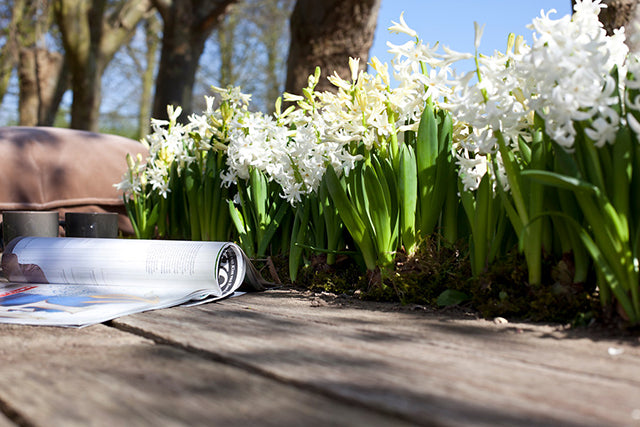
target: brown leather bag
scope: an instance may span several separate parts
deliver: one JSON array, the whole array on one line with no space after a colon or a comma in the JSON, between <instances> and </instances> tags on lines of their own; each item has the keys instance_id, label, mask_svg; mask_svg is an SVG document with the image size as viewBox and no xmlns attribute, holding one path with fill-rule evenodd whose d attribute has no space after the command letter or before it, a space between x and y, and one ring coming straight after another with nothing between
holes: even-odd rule
<instances>
[{"instance_id":1,"label":"brown leather bag","mask_svg":"<svg viewBox=\"0 0 640 427\"><path fill-rule=\"evenodd\" d=\"M66 211L95 212L119 212L119 228L125 234L132 234L132 228L125 211L122 195L113 185L120 182L127 169L126 154L147 156L147 149L138 141L118 136L62 128L40 127L0 127L0 210L57 210L62 219Z\"/></svg>"}]
</instances>

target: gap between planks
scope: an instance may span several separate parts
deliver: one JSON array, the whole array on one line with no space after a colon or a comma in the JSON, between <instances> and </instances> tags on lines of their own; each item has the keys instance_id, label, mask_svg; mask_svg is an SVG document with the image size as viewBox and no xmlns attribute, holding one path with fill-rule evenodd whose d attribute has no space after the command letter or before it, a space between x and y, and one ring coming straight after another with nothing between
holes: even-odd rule
<instances>
[{"instance_id":1,"label":"gap between planks","mask_svg":"<svg viewBox=\"0 0 640 427\"><path fill-rule=\"evenodd\" d=\"M169 346L192 354L207 360L237 368L249 373L307 392L313 393L323 397L328 398L342 404L346 404L377 413L381 415L393 417L409 423L416 424L416 419L402 412L372 404L335 393L328 389L303 381L296 381L288 377L280 375L275 372L241 360L208 350L181 343L167 338L153 332L127 324L109 321L105 325L152 341L156 344ZM435 425L434 423L428 422L423 425Z\"/></svg>"}]
</instances>

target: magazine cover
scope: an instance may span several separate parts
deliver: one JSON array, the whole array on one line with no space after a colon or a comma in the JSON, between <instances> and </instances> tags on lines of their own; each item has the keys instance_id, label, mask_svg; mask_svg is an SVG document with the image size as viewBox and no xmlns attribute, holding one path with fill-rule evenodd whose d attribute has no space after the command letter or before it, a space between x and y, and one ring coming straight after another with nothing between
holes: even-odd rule
<instances>
[{"instance_id":1,"label":"magazine cover","mask_svg":"<svg viewBox=\"0 0 640 427\"><path fill-rule=\"evenodd\" d=\"M12 240L2 255L2 272L8 282L0 284L0 322L39 325L72 326L78 327L106 321L124 315L187 303L200 303L228 297L235 294L246 278L253 289L261 289L265 283L238 246L228 242L171 241L156 240L23 237Z\"/></svg>"}]
</instances>

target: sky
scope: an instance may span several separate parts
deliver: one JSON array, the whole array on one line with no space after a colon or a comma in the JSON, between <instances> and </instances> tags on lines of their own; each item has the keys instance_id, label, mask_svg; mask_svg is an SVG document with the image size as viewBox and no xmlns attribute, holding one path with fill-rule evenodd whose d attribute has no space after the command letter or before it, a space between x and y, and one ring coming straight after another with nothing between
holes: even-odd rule
<instances>
[{"instance_id":1,"label":"sky","mask_svg":"<svg viewBox=\"0 0 640 427\"><path fill-rule=\"evenodd\" d=\"M391 62L392 56L387 53L387 40L398 45L410 40L408 36L389 33L387 29L392 25L392 21L399 22L399 16L404 10L404 18L409 27L417 31L422 41L432 46L437 42L459 52L474 53L474 21L485 25L479 52L490 55L496 50L505 52L508 34L512 32L518 35L523 35L528 44L532 42L531 31L525 27L543 10L547 11L555 8L557 12L556 19L571 12L571 0L382 0L374 42L370 52L370 57L376 56L383 62Z\"/></svg>"}]
</instances>

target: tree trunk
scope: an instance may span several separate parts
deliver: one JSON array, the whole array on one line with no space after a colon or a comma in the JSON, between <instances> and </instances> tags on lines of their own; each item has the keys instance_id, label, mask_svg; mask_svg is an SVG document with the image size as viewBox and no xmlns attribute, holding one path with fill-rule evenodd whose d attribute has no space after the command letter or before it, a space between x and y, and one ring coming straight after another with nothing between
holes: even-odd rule
<instances>
[{"instance_id":1,"label":"tree trunk","mask_svg":"<svg viewBox=\"0 0 640 427\"><path fill-rule=\"evenodd\" d=\"M71 86L73 93L73 99L71 109L71 128L97 131L100 98L100 86L99 77L104 69L101 60L99 64L99 44L103 28L103 14L106 7L106 0L87 1L79 0L57 0L55 10L57 22L62 34L63 42L66 54L69 61L71 74Z\"/></svg>"},{"instance_id":2,"label":"tree trunk","mask_svg":"<svg viewBox=\"0 0 640 427\"><path fill-rule=\"evenodd\" d=\"M261 32L260 38L263 42L266 51L267 61L265 68L266 87L265 98L267 109L266 113L272 114L275 110L275 101L281 94L285 80L280 74L287 57L283 55L281 46L284 32L282 28L282 24L290 19L289 15L293 4L292 0L270 0L265 2L264 9L264 20L258 24Z\"/></svg>"},{"instance_id":3,"label":"tree trunk","mask_svg":"<svg viewBox=\"0 0 640 427\"><path fill-rule=\"evenodd\" d=\"M25 48L20 51L18 71L20 96L19 97L19 125L24 126L37 126L40 104L39 88L40 89L38 72L36 64L38 61L36 57L37 51Z\"/></svg>"},{"instance_id":4,"label":"tree trunk","mask_svg":"<svg viewBox=\"0 0 640 427\"><path fill-rule=\"evenodd\" d=\"M301 93L302 88L306 87L308 77L319 66L324 77L331 75L335 70L342 78L349 78L350 74L348 63L349 57L361 58L360 68L365 69L370 48L372 44L381 0L297 0L290 21L291 37L285 91L292 93ZM316 90L332 90L336 89L325 79L321 79Z\"/></svg>"},{"instance_id":5,"label":"tree trunk","mask_svg":"<svg viewBox=\"0 0 640 427\"><path fill-rule=\"evenodd\" d=\"M289 35L288 23L295 0L243 0L232 7L216 29L220 61L215 73L205 73L201 76L221 87L238 86L246 93L251 93L251 108L268 113L274 112L275 101L284 88L286 73L286 58ZM194 105L198 105L197 99Z\"/></svg>"},{"instance_id":6,"label":"tree trunk","mask_svg":"<svg viewBox=\"0 0 640 427\"><path fill-rule=\"evenodd\" d=\"M71 110L71 128L97 131L101 96L101 78L107 65L121 46L132 37L136 26L149 10L150 4L148 0L128 0L117 3L107 16L108 0L55 0L55 16L62 35L65 50L70 68L73 99Z\"/></svg>"},{"instance_id":7,"label":"tree trunk","mask_svg":"<svg viewBox=\"0 0 640 427\"><path fill-rule=\"evenodd\" d=\"M49 126L53 125L63 92L67 85L67 74L63 55L57 52L50 52L44 49L22 48L20 54L18 69L20 96L19 101L19 109L20 125L27 126Z\"/></svg>"},{"instance_id":8,"label":"tree trunk","mask_svg":"<svg viewBox=\"0 0 640 427\"><path fill-rule=\"evenodd\" d=\"M267 101L268 110L265 112L269 114L275 112L275 101L280 96L281 90L280 83L281 81L278 77L278 64L280 57L280 53L278 47L278 39L276 38L274 33L266 34L265 43L267 58L265 73L267 89L265 96Z\"/></svg>"},{"instance_id":9,"label":"tree trunk","mask_svg":"<svg viewBox=\"0 0 640 427\"><path fill-rule=\"evenodd\" d=\"M608 6L600 11L599 19L603 24L608 34L612 35L614 30L624 26L627 39L627 44L631 51L637 51L640 47L640 39L637 34L639 32L635 25L640 25L640 7L638 7L639 0L605 0L602 2ZM575 5L575 0L572 0L572 6Z\"/></svg>"},{"instance_id":10,"label":"tree trunk","mask_svg":"<svg viewBox=\"0 0 640 427\"><path fill-rule=\"evenodd\" d=\"M220 52L219 85L224 88L236 83L236 76L234 72L234 51L235 33L238 21L238 18L235 13L228 13L226 19L220 21L217 31L218 47Z\"/></svg>"},{"instance_id":11,"label":"tree trunk","mask_svg":"<svg viewBox=\"0 0 640 427\"><path fill-rule=\"evenodd\" d=\"M152 0L159 11L164 23L161 54L156 84L153 113L154 118L167 119L167 105L181 106L184 112L180 119L184 120L191 112L193 87L200 57L204 49L205 41L227 11L228 7L237 0Z\"/></svg>"},{"instance_id":12,"label":"tree trunk","mask_svg":"<svg viewBox=\"0 0 640 427\"><path fill-rule=\"evenodd\" d=\"M14 0L11 10L11 17L8 26L2 30L6 35L6 40L4 44L0 49L0 105L2 102L3 98L7 91L9 84L10 78L14 68L18 61L20 46L19 39L19 28L23 20L26 4L26 0Z\"/></svg>"},{"instance_id":13,"label":"tree trunk","mask_svg":"<svg viewBox=\"0 0 640 427\"><path fill-rule=\"evenodd\" d=\"M138 133L139 138L142 138L150 133L150 124L152 104L152 94L156 64L156 57L159 43L160 23L154 13L145 23L146 47L146 58L144 71L142 73L142 91L140 103L140 107Z\"/></svg>"}]
</instances>

